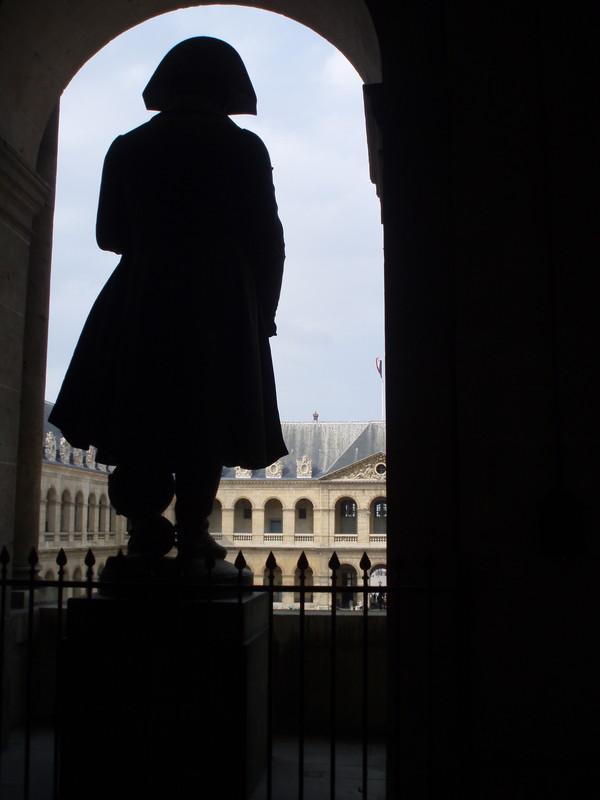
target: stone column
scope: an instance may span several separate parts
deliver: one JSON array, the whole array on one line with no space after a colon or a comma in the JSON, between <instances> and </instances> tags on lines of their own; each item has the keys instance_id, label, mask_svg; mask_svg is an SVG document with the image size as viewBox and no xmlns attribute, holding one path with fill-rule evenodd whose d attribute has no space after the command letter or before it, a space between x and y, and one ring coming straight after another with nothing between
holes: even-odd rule
<instances>
[{"instance_id":1,"label":"stone column","mask_svg":"<svg viewBox=\"0 0 600 800\"><path fill-rule=\"evenodd\" d=\"M222 507L222 532L224 536L231 538L233 534L234 528L234 508L228 508Z\"/></svg>"},{"instance_id":2,"label":"stone column","mask_svg":"<svg viewBox=\"0 0 600 800\"><path fill-rule=\"evenodd\" d=\"M3 186L0 231L1 274L0 287L0 340L3 344L3 356L0 363L0 404L2 411L0 442L0 544L6 544L11 552L14 570L28 569L27 556L38 540L41 466L41 452L49 290L49 272L53 203L53 192L58 114L54 114L50 121L40 151L38 168L47 179L48 184L6 144L0 145L0 179Z\"/></svg>"},{"instance_id":3,"label":"stone column","mask_svg":"<svg viewBox=\"0 0 600 800\"><path fill-rule=\"evenodd\" d=\"M295 518L296 508L284 508L282 514L282 529L284 538L284 542L289 542L290 544L294 542L295 524Z\"/></svg>"},{"instance_id":4,"label":"stone column","mask_svg":"<svg viewBox=\"0 0 600 800\"><path fill-rule=\"evenodd\" d=\"M252 525L251 527L253 538L260 536L261 540L265 532L265 513L264 508L258 508L254 507L252 510Z\"/></svg>"},{"instance_id":5,"label":"stone column","mask_svg":"<svg viewBox=\"0 0 600 800\"><path fill-rule=\"evenodd\" d=\"M370 514L370 510L367 508L357 508L357 528L358 542L367 548L369 544Z\"/></svg>"}]
</instances>

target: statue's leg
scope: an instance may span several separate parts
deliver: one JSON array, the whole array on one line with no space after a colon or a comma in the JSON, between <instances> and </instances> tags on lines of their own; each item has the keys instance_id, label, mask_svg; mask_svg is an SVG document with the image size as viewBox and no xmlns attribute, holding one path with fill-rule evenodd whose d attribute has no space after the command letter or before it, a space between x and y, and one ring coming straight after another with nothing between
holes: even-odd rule
<instances>
[{"instance_id":1,"label":"statue's leg","mask_svg":"<svg viewBox=\"0 0 600 800\"><path fill-rule=\"evenodd\" d=\"M195 464L177 470L175 476L175 489L176 499L175 508L177 539L177 546L180 556L187 558L203 558L209 555L216 559L224 559L227 553L226 548L217 543L208 530L208 520L219 485L222 470L222 466Z\"/></svg>"},{"instance_id":2,"label":"statue's leg","mask_svg":"<svg viewBox=\"0 0 600 800\"><path fill-rule=\"evenodd\" d=\"M108 477L108 491L110 500L117 513L127 517L129 521L129 531L128 554L159 558L166 554L173 548L175 540L173 525L161 514L169 505L174 495L174 481L170 470L157 468L141 469L138 464L120 463Z\"/></svg>"}]
</instances>

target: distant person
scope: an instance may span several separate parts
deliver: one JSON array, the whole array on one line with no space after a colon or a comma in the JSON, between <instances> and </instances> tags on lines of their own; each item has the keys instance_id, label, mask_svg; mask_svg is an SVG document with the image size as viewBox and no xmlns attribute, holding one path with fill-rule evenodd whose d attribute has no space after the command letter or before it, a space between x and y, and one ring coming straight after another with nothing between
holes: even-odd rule
<instances>
[{"instance_id":1,"label":"distant person","mask_svg":"<svg viewBox=\"0 0 600 800\"><path fill-rule=\"evenodd\" d=\"M179 43L163 58L142 94L147 108L161 112L143 125L113 141L104 162L96 229L99 247L123 255L90 312L50 418L75 448L96 447L98 462L117 466L111 478L120 476L119 491L127 515L127 496L142 492L151 506L154 487L174 480L177 547L181 556L224 558L227 551L208 533L207 524L224 465L256 469L268 466L287 453L281 433L269 341L276 333L275 317L283 274L284 242L273 187L271 162L263 142L228 119L230 114L256 114L256 95L240 56L228 43L209 37L195 37Z\"/></svg>"}]
</instances>

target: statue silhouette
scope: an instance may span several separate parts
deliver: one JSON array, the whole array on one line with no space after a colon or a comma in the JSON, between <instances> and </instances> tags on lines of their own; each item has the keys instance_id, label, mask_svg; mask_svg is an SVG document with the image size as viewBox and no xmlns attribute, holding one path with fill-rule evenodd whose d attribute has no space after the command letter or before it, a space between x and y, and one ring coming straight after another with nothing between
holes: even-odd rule
<instances>
[{"instance_id":1,"label":"statue silhouette","mask_svg":"<svg viewBox=\"0 0 600 800\"><path fill-rule=\"evenodd\" d=\"M177 546L181 556L224 558L227 552L208 533L207 521L224 466L265 467L287 453L279 419L269 340L276 332L275 317L281 286L284 258L283 230L278 217L269 155L260 138L230 121L228 114L256 114L256 95L240 56L228 43L210 37L193 37L175 46L159 65L143 93L146 107L161 113L113 142L104 161L96 230L99 247L123 255L89 314L50 418L75 448L97 447L97 461L117 466L108 484L115 510L138 521L155 513L155 487L160 484L168 504L174 474ZM131 538L130 552L145 549L140 535ZM173 542L168 536L154 549L167 552Z\"/></svg>"}]
</instances>

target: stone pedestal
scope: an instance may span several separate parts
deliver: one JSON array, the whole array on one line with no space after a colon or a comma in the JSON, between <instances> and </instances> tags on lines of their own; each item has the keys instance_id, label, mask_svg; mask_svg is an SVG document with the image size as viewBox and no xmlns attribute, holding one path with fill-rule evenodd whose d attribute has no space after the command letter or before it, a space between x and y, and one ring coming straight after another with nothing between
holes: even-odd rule
<instances>
[{"instance_id":1,"label":"stone pedestal","mask_svg":"<svg viewBox=\"0 0 600 800\"><path fill-rule=\"evenodd\" d=\"M118 800L162 795L169 798L211 796L226 800L244 800L256 785L266 764L267 637L268 597L262 594L246 594L241 597L180 602L103 598L74 598L68 603L67 632L61 651L60 800Z\"/></svg>"}]
</instances>

